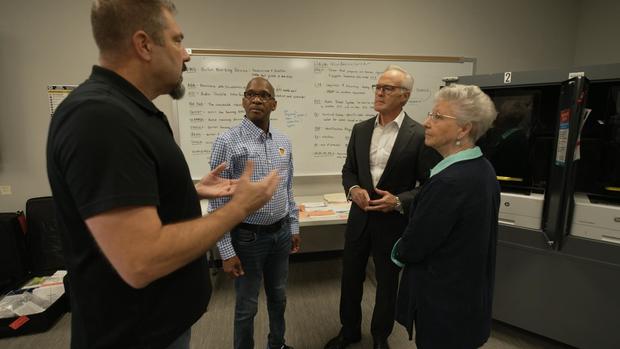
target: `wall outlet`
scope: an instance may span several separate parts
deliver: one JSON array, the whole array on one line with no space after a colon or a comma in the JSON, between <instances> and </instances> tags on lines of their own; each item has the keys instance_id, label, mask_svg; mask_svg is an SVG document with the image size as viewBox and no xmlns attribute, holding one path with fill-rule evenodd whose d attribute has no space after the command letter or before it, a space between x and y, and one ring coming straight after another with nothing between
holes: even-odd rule
<instances>
[{"instance_id":1,"label":"wall outlet","mask_svg":"<svg viewBox=\"0 0 620 349\"><path fill-rule=\"evenodd\" d=\"M0 185L0 195L12 195L12 190L10 185Z\"/></svg>"}]
</instances>

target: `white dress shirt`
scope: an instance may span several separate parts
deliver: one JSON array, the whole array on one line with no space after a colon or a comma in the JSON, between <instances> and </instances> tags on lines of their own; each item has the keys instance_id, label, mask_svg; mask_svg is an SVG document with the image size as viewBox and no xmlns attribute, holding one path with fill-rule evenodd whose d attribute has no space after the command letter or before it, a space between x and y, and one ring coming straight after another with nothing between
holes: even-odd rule
<instances>
[{"instance_id":1,"label":"white dress shirt","mask_svg":"<svg viewBox=\"0 0 620 349\"><path fill-rule=\"evenodd\" d=\"M370 166L370 170L374 187L376 187L384 171L399 131L401 125L404 119L404 111L401 111L399 115L392 121L382 126L380 123L380 115L376 117L374 129L371 140L369 158Z\"/></svg>"}]
</instances>

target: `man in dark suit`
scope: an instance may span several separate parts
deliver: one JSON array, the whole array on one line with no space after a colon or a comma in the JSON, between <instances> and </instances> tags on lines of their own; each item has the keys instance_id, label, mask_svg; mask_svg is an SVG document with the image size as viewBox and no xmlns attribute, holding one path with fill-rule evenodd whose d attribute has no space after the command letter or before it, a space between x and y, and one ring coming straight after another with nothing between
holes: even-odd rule
<instances>
[{"instance_id":1,"label":"man in dark suit","mask_svg":"<svg viewBox=\"0 0 620 349\"><path fill-rule=\"evenodd\" d=\"M340 315L342 327L339 334L325 345L325 349L340 349L361 340L361 303L368 258L372 253L377 285L371 328L375 348L389 348L387 340L393 329L399 270L390 260L391 248L401 235L408 222L408 207L418 190L417 185L423 183L429 176L429 171L441 158L436 152L424 145L424 128L405 113L403 107L409 99L413 85L413 77L402 68L392 65L387 68L373 87L375 92L374 108L378 112L377 116L357 124L353 128L347 151L347 158L342 170L343 187L349 199L353 202L349 215L346 232L341 286Z\"/></svg>"}]
</instances>

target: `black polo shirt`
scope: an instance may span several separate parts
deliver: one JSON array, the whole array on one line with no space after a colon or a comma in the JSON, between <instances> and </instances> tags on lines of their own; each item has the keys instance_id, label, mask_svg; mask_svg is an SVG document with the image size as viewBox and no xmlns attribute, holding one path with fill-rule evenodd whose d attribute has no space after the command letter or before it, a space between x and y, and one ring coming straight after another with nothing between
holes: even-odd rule
<instances>
[{"instance_id":1,"label":"black polo shirt","mask_svg":"<svg viewBox=\"0 0 620 349\"><path fill-rule=\"evenodd\" d=\"M175 142L165 115L160 111L134 86L114 72L95 66L90 77L63 101L52 118L47 145L47 170L59 221L64 227L63 246L69 273L72 314L72 348L164 348L191 326L205 312L211 291L206 258L202 257L141 289L134 289L124 282L102 253L85 225L84 219L117 208L131 206L156 206L163 225L201 216L199 200L184 156Z\"/></svg>"}]
</instances>

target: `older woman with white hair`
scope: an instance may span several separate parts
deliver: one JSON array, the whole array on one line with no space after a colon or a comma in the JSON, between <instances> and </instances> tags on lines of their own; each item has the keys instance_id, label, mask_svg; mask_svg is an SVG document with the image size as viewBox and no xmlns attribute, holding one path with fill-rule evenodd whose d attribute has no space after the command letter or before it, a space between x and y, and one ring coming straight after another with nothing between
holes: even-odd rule
<instances>
[{"instance_id":1,"label":"older woman with white hair","mask_svg":"<svg viewBox=\"0 0 620 349\"><path fill-rule=\"evenodd\" d=\"M492 100L476 86L453 85L442 88L436 95L435 104L425 122L425 144L435 149L444 157L431 171L430 177L412 203L408 225L400 240L395 244L391 259L397 264L405 267L400 284L396 320L408 329L411 339L414 323L417 348L476 348L482 346L490 336L492 299L494 280L500 190L493 167L482 154L476 143L492 124L497 114Z\"/></svg>"}]
</instances>

